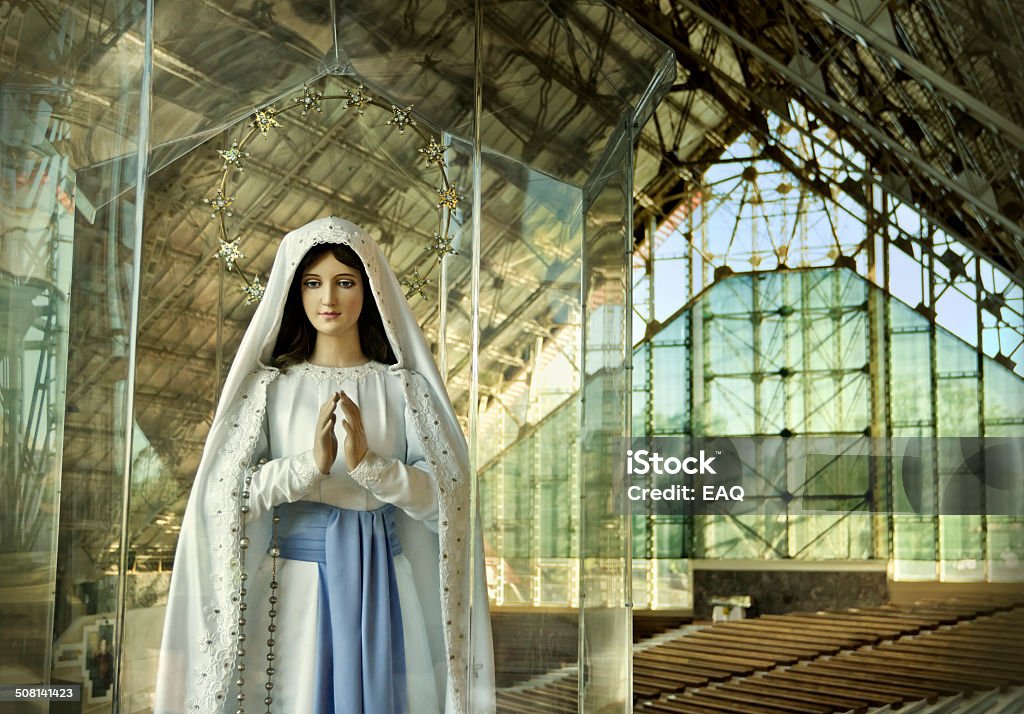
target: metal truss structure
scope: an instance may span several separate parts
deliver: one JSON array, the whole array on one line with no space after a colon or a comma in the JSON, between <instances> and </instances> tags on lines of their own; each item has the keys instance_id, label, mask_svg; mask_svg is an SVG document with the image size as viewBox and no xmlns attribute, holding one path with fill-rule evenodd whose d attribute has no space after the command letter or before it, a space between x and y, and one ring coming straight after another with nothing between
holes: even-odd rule
<instances>
[{"instance_id":1,"label":"metal truss structure","mask_svg":"<svg viewBox=\"0 0 1024 714\"><path fill-rule=\"evenodd\" d=\"M781 0L775 3L701 3L694 0L624 1L614 3L674 49L684 75L675 88L675 101L664 103L647 137L663 160L656 179L649 181L638 200L657 216L666 217L717 151L740 131L765 131L765 110L785 116L793 99L856 148L871 169L871 181L884 186L927 215L928 219L1021 280L1024 202L1022 77L1019 60L1024 47L1024 17L1016 4L992 0L968 5L946 0L896 2L876 0ZM792 167L811 185L825 188L814 160ZM706 148L694 137L710 129L714 132Z\"/></svg>"}]
</instances>

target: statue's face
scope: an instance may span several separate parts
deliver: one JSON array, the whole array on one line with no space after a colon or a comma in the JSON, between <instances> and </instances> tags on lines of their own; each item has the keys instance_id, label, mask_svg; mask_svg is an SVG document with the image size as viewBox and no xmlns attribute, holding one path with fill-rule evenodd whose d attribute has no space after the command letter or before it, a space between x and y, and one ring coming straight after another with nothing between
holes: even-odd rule
<instances>
[{"instance_id":1,"label":"statue's face","mask_svg":"<svg viewBox=\"0 0 1024 714\"><path fill-rule=\"evenodd\" d=\"M358 319L363 305L364 289L359 270L342 263L329 252L310 264L301 277L301 295L305 314L319 335L334 337L348 336L358 341Z\"/></svg>"}]
</instances>

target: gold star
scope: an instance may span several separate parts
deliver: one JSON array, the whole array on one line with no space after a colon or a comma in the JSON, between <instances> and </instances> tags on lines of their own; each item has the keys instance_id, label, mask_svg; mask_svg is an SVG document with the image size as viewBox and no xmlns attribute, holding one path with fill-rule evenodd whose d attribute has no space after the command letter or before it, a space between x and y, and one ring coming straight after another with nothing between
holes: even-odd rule
<instances>
[{"instance_id":1,"label":"gold star","mask_svg":"<svg viewBox=\"0 0 1024 714\"><path fill-rule=\"evenodd\" d=\"M254 120L248 125L258 129L264 138L268 137L269 131L271 128L280 126L280 123L275 119L277 112L276 107L272 106L262 110L256 110Z\"/></svg>"},{"instance_id":2,"label":"gold star","mask_svg":"<svg viewBox=\"0 0 1024 714\"><path fill-rule=\"evenodd\" d=\"M344 105L348 108L355 108L360 115L364 113L367 105L374 100L364 92L365 88L363 84L359 84L356 90L346 90L347 99Z\"/></svg>"},{"instance_id":3,"label":"gold star","mask_svg":"<svg viewBox=\"0 0 1024 714\"><path fill-rule=\"evenodd\" d=\"M406 292L405 297L408 299L415 295L419 295L421 297L425 297L423 290L424 287L432 281L428 279L420 276L418 270L414 268L413 273L411 278L406 278L401 281L401 284L406 287Z\"/></svg>"},{"instance_id":4,"label":"gold star","mask_svg":"<svg viewBox=\"0 0 1024 714\"><path fill-rule=\"evenodd\" d=\"M446 207L454 211L457 207L459 202L465 196L459 195L455 186L452 186L446 189L441 187L436 189L439 199L437 207Z\"/></svg>"},{"instance_id":5,"label":"gold star","mask_svg":"<svg viewBox=\"0 0 1024 714\"><path fill-rule=\"evenodd\" d=\"M222 189L218 188L215 194L212 198L207 198L203 201L212 207L211 217L215 217L219 214L222 213L228 216L233 216L233 212L229 209L238 196L225 196Z\"/></svg>"},{"instance_id":6,"label":"gold star","mask_svg":"<svg viewBox=\"0 0 1024 714\"><path fill-rule=\"evenodd\" d=\"M303 96L293 98L294 102L302 105L303 109L300 115L305 116L309 110L315 110L322 113L321 101L323 97L323 93L319 90L315 91L311 91L308 85L303 85Z\"/></svg>"},{"instance_id":7,"label":"gold star","mask_svg":"<svg viewBox=\"0 0 1024 714\"><path fill-rule=\"evenodd\" d=\"M245 258L245 255L241 251L238 245L239 241L236 237L234 241L228 242L224 240L220 240L220 249L217 254L217 257L224 261L227 270L231 271L233 264L238 260Z\"/></svg>"},{"instance_id":8,"label":"gold star","mask_svg":"<svg viewBox=\"0 0 1024 714\"><path fill-rule=\"evenodd\" d=\"M435 231L433 235L433 241L430 250L437 258L440 263L447 254L457 255L457 251L452 248L452 244L454 237L450 235L441 236L440 233Z\"/></svg>"},{"instance_id":9,"label":"gold star","mask_svg":"<svg viewBox=\"0 0 1024 714\"><path fill-rule=\"evenodd\" d=\"M438 144L432 137L427 146L419 149L418 152L424 155L427 165L435 164L440 168L446 167L445 156L445 152L451 147L448 145Z\"/></svg>"},{"instance_id":10,"label":"gold star","mask_svg":"<svg viewBox=\"0 0 1024 714\"><path fill-rule=\"evenodd\" d=\"M416 126L415 120L411 115L413 105L409 105L404 110L392 104L391 109L393 116L385 123L388 125L394 125L399 129L399 133L403 135L405 130L408 126Z\"/></svg>"},{"instance_id":11,"label":"gold star","mask_svg":"<svg viewBox=\"0 0 1024 714\"><path fill-rule=\"evenodd\" d=\"M265 293L265 287L261 283L258 275L253 278L252 283L241 287L241 291L246 295L245 300L246 304L252 304L260 301Z\"/></svg>"},{"instance_id":12,"label":"gold star","mask_svg":"<svg viewBox=\"0 0 1024 714\"><path fill-rule=\"evenodd\" d=\"M249 156L249 152L241 150L237 140L233 140L230 148L223 150L218 150L218 154L224 159L224 164L223 168L226 169L230 166L233 166L240 171L244 171L241 160Z\"/></svg>"}]
</instances>

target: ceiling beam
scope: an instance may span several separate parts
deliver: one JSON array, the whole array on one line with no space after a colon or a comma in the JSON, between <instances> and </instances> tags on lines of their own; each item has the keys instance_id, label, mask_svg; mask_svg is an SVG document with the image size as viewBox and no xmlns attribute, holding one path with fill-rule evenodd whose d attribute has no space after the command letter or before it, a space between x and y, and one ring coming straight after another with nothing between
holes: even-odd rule
<instances>
[{"instance_id":1,"label":"ceiling beam","mask_svg":"<svg viewBox=\"0 0 1024 714\"><path fill-rule=\"evenodd\" d=\"M896 65L918 80L923 86L934 89L951 101L954 105L1020 148L1024 148L1024 128L985 103L984 98L970 93L898 47L885 37L840 7L824 0L797 0L819 13L830 23L840 28L852 39L865 42L891 58Z\"/></svg>"},{"instance_id":2,"label":"ceiling beam","mask_svg":"<svg viewBox=\"0 0 1024 714\"><path fill-rule=\"evenodd\" d=\"M677 4L695 15L711 28L744 49L793 86L798 88L811 98L844 119L864 134L930 179L961 198L978 212L997 224L1016 238L1016 245L1024 261L1024 227L981 199L952 178L934 167L916 153L909 150L898 141L875 126L863 116L842 102L832 98L825 90L808 81L797 71L773 57L753 41L748 39L690 0L674 0Z\"/></svg>"}]
</instances>

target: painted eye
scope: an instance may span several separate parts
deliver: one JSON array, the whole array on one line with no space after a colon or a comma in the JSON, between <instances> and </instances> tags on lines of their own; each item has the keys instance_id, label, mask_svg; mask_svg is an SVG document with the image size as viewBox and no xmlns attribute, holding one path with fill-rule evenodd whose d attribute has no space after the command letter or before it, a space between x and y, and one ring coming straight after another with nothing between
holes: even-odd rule
<instances>
[{"instance_id":1,"label":"painted eye","mask_svg":"<svg viewBox=\"0 0 1024 714\"><path fill-rule=\"evenodd\" d=\"M350 288L354 286L355 285L354 281L348 280L342 280L338 282L339 285L345 288Z\"/></svg>"},{"instance_id":2,"label":"painted eye","mask_svg":"<svg viewBox=\"0 0 1024 714\"><path fill-rule=\"evenodd\" d=\"M314 289L320 286L320 282L317 280L308 280L303 283L303 286L309 288Z\"/></svg>"}]
</instances>

